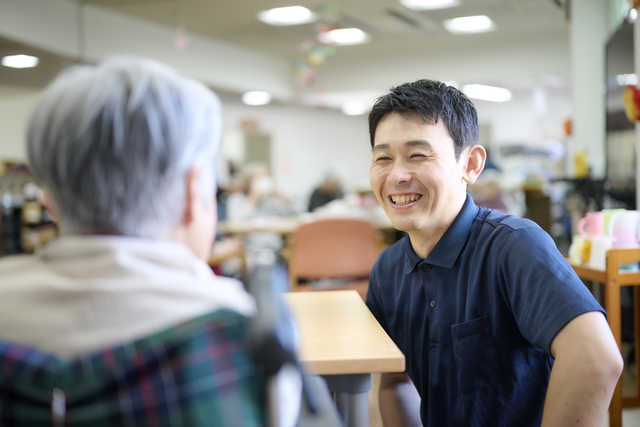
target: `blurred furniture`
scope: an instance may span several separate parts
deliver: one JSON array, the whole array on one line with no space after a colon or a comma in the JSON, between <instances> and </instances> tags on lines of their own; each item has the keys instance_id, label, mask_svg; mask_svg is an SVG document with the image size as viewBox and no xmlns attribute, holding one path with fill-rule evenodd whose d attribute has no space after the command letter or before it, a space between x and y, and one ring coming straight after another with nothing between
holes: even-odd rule
<instances>
[{"instance_id":1,"label":"blurred furniture","mask_svg":"<svg viewBox=\"0 0 640 427\"><path fill-rule=\"evenodd\" d=\"M208 260L209 267L217 267L226 262L237 258L240 262L242 276L246 276L248 272L244 244L240 239L228 238L217 242L214 244L212 252Z\"/></svg>"},{"instance_id":2,"label":"blurred furniture","mask_svg":"<svg viewBox=\"0 0 640 427\"><path fill-rule=\"evenodd\" d=\"M614 248L607 251L606 270L599 270L576 264L570 264L581 279L604 283L604 307L607 314L610 327L620 350L622 345L621 298L620 290L622 286L633 286L634 312L634 318L636 382L637 392L635 397L622 398L622 379L620 379L614 391L609 409L609 427L618 427L622 425L622 408L640 406L640 355L640 288L640 272L632 272L621 270L621 266L640 263L640 248Z\"/></svg>"},{"instance_id":3,"label":"blurred furniture","mask_svg":"<svg viewBox=\"0 0 640 427\"><path fill-rule=\"evenodd\" d=\"M283 235L287 235L293 232L298 226L300 222L300 218L296 216L292 217L270 217L240 220L232 220L220 221L217 226L218 232L227 235L241 235L251 233L267 232L272 233L277 233Z\"/></svg>"},{"instance_id":4,"label":"blurred furniture","mask_svg":"<svg viewBox=\"0 0 640 427\"><path fill-rule=\"evenodd\" d=\"M308 293L292 292L283 294L284 301L296 322L300 332L299 359L308 373L322 375L327 381L330 391L335 394L336 405L344 420L347 427L369 427L369 398L368 393L371 388L371 373L396 372L405 372L405 357L378 323L356 292L350 291L329 291Z\"/></svg>"},{"instance_id":5,"label":"blurred furniture","mask_svg":"<svg viewBox=\"0 0 640 427\"><path fill-rule=\"evenodd\" d=\"M369 283L368 277L380 251L380 237L374 224L364 219L323 219L307 223L302 223L290 236L287 247L291 291L308 291L332 288L351 289L356 290L365 299ZM299 285L300 280L310 281Z\"/></svg>"},{"instance_id":6,"label":"blurred furniture","mask_svg":"<svg viewBox=\"0 0 640 427\"><path fill-rule=\"evenodd\" d=\"M549 196L545 195L541 189L537 188L524 188L526 208L526 212L525 217L532 220L548 233L551 234L551 226L552 222L551 213L551 200Z\"/></svg>"},{"instance_id":7,"label":"blurred furniture","mask_svg":"<svg viewBox=\"0 0 640 427\"><path fill-rule=\"evenodd\" d=\"M218 232L226 235L241 235L249 233L267 232L272 233L277 233L286 236L292 233L302 224L322 219L320 216L308 215L303 216L277 217L271 217L242 220L227 220L218 222L217 229ZM396 231L386 217L382 219L373 221L376 228L381 231Z\"/></svg>"}]
</instances>

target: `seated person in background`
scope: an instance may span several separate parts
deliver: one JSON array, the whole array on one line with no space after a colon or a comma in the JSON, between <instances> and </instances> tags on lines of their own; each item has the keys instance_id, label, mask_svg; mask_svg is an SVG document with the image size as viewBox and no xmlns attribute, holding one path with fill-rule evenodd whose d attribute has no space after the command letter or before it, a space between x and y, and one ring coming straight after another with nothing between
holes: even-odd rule
<instances>
[{"instance_id":1,"label":"seated person in background","mask_svg":"<svg viewBox=\"0 0 640 427\"><path fill-rule=\"evenodd\" d=\"M270 175L266 165L259 162L254 162L244 166L241 173L241 192L236 191L230 194L227 203L227 215L230 220L259 218L277 216L286 216L295 215L296 213L289 198L284 195L281 190L277 188L273 179Z\"/></svg>"},{"instance_id":2,"label":"seated person in background","mask_svg":"<svg viewBox=\"0 0 640 427\"><path fill-rule=\"evenodd\" d=\"M210 253L216 230L216 214L214 158L218 149L221 131L220 104L218 98L206 87L156 62L131 58L113 58L95 66L76 66L62 73L44 92L37 104L28 124L28 157L31 170L45 191L48 209L57 220L60 236L34 255L8 257L0 261L0 340L28 346L59 358L69 360L100 349L128 343L221 309L247 317L255 314L255 303L239 281L215 276L205 262ZM234 409L237 425L254 425L248 418L256 415L249 404ZM242 388L220 391L219 400L228 392L243 393ZM246 381L240 376L230 383Z\"/></svg>"},{"instance_id":3,"label":"seated person in background","mask_svg":"<svg viewBox=\"0 0 640 427\"><path fill-rule=\"evenodd\" d=\"M479 132L476 108L462 92L441 82L422 80L397 86L376 101L368 118L372 151L370 180L373 191L394 226L408 235L384 251L379 257L371 273L366 303L375 317L406 356L406 374L381 374L380 407L385 426L421 425L438 426L601 426L624 364L602 309L556 248L554 241L534 222L476 206L466 187L474 183L484 168L485 150L478 143Z\"/></svg>"},{"instance_id":4,"label":"seated person in background","mask_svg":"<svg viewBox=\"0 0 640 427\"><path fill-rule=\"evenodd\" d=\"M241 172L242 181L240 185L241 191L232 192L227 198L227 219L232 220L250 220L266 218L292 216L297 214L291 202L276 186L266 167L263 163L255 162L245 165ZM244 236L244 242L247 259L247 263L250 268L255 264L258 253L264 250L279 252L284 245L283 237L276 233L261 232L259 233L249 233Z\"/></svg>"},{"instance_id":5,"label":"seated person in background","mask_svg":"<svg viewBox=\"0 0 640 427\"><path fill-rule=\"evenodd\" d=\"M484 207L504 213L510 213L503 198L504 197L503 192L500 186L499 177L500 179L499 172L495 169L485 169L473 185L469 187L469 191L473 196L474 201L476 205Z\"/></svg>"},{"instance_id":6,"label":"seated person in background","mask_svg":"<svg viewBox=\"0 0 640 427\"><path fill-rule=\"evenodd\" d=\"M313 212L317 208L323 206L332 201L343 197L342 185L339 177L335 172L331 171L326 173L321 184L312 192L309 203L308 210L309 212Z\"/></svg>"}]
</instances>

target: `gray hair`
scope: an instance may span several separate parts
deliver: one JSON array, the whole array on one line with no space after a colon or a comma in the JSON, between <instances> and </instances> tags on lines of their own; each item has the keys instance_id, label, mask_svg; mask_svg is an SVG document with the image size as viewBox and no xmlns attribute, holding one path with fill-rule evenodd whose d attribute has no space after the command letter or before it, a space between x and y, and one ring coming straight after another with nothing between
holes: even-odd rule
<instances>
[{"instance_id":1,"label":"gray hair","mask_svg":"<svg viewBox=\"0 0 640 427\"><path fill-rule=\"evenodd\" d=\"M215 196L214 160L220 141L221 130L220 103L216 95L202 84L178 74L168 67L154 61L127 57L107 59L96 66L74 66L58 76L44 92L30 118L27 134L28 157L32 172L50 196L58 214L61 232L75 234L115 234L144 237L167 236L178 226L185 208L185 186L187 173L198 164L201 169L203 194Z\"/></svg>"}]
</instances>

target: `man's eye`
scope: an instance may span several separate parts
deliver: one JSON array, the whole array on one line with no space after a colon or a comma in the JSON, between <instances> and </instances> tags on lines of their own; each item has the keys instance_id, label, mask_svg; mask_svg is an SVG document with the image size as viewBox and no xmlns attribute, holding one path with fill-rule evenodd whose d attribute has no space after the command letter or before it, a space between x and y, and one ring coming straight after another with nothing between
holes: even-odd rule
<instances>
[{"instance_id":1,"label":"man's eye","mask_svg":"<svg viewBox=\"0 0 640 427\"><path fill-rule=\"evenodd\" d=\"M421 158L426 157L425 155L418 153L416 153L411 155L411 158Z\"/></svg>"},{"instance_id":2,"label":"man's eye","mask_svg":"<svg viewBox=\"0 0 640 427\"><path fill-rule=\"evenodd\" d=\"M374 159L377 161L383 161L390 160L390 158L385 156L381 156Z\"/></svg>"}]
</instances>

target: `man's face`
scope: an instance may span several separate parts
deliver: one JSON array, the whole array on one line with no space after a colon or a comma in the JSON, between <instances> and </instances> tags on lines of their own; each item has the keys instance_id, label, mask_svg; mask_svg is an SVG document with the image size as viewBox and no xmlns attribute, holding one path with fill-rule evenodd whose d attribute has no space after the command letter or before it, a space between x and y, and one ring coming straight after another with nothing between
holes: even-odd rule
<instances>
[{"instance_id":1,"label":"man's face","mask_svg":"<svg viewBox=\"0 0 640 427\"><path fill-rule=\"evenodd\" d=\"M462 154L460 161L456 161L453 141L441 119L434 125L427 125L418 113L390 113L379 122L375 134L370 173L370 181L373 191L395 228L408 232L411 237L439 239L459 213L466 196L466 186L464 175L467 153Z\"/></svg>"}]
</instances>

